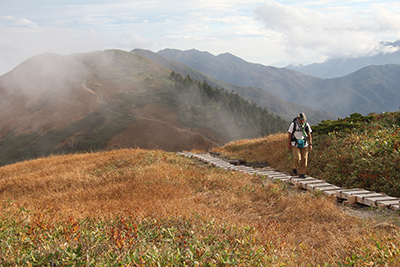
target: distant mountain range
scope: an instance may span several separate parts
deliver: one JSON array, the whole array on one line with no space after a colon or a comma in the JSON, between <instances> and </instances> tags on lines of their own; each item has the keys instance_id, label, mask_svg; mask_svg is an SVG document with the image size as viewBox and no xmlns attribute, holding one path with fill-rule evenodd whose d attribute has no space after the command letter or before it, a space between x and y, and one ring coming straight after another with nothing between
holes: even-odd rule
<instances>
[{"instance_id":1,"label":"distant mountain range","mask_svg":"<svg viewBox=\"0 0 400 267\"><path fill-rule=\"evenodd\" d=\"M195 50L182 51L174 49L165 49L157 53L158 55L181 62L215 79L234 84L261 88L286 101L337 114L342 118L356 112L366 114L373 112L397 111L400 104L400 65L393 64L378 66L369 66L343 77L332 79L322 79L285 68L276 68L247 62L231 54L227 53L215 56L207 52L202 52Z\"/></svg>"},{"instance_id":2,"label":"distant mountain range","mask_svg":"<svg viewBox=\"0 0 400 267\"><path fill-rule=\"evenodd\" d=\"M310 75L321 78L333 78L345 76L352 73L357 71L365 67L372 66L377 66L391 64L400 64L400 51L392 53L380 53L374 56L368 57L351 58L347 59L338 58L330 59L324 62L320 63L315 63L305 66L301 65L301 66L290 65L285 68L287 68L301 72ZM392 43L386 43L389 45L400 48L400 41Z\"/></svg>"},{"instance_id":3,"label":"distant mountain range","mask_svg":"<svg viewBox=\"0 0 400 267\"><path fill-rule=\"evenodd\" d=\"M198 70L181 62L167 58L147 50L139 49L134 49L132 52L146 58L151 61L157 63L170 70L185 76L189 75L190 77L199 81L207 81L211 86L221 88L238 93L240 95L246 99L252 100L258 105L266 108L270 111L290 121L294 116L300 112L304 112L307 113L309 122L315 124L322 120L337 119L338 115L330 112L317 110L308 106L303 105L286 101L269 92L258 87L252 87L252 85L244 86L239 83L241 74L230 69L227 63L223 60L220 61L220 64L210 70L206 68L209 64L205 63L201 64L197 64ZM223 72L231 72L233 77L237 76L237 83L222 81L209 74L215 72L225 73ZM274 68L273 70L278 72L277 76L285 76L284 72L295 73L297 72L283 70L281 75L281 69ZM208 53L200 52L200 60L207 60ZM226 54L228 58L235 60L240 63L246 62L238 58ZM198 51L193 50L195 54ZM256 85L256 79L254 79Z\"/></svg>"}]
</instances>

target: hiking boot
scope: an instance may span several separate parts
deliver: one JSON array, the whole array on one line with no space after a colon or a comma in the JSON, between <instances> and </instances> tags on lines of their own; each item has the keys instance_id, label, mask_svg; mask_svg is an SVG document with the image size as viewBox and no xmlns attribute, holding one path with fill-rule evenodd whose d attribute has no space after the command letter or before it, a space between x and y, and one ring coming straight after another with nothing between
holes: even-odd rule
<instances>
[{"instance_id":1,"label":"hiking boot","mask_svg":"<svg viewBox=\"0 0 400 267\"><path fill-rule=\"evenodd\" d=\"M297 169L293 169L293 174L296 175L298 174Z\"/></svg>"},{"instance_id":2,"label":"hiking boot","mask_svg":"<svg viewBox=\"0 0 400 267\"><path fill-rule=\"evenodd\" d=\"M305 178L307 177L303 174L299 174L299 178Z\"/></svg>"}]
</instances>

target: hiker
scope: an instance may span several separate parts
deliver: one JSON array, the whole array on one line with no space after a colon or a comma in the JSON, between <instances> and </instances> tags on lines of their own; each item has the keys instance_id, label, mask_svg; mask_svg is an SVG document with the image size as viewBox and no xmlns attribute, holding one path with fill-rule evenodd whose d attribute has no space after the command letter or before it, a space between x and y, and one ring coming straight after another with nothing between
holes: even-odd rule
<instances>
[{"instance_id":1,"label":"hiker","mask_svg":"<svg viewBox=\"0 0 400 267\"><path fill-rule=\"evenodd\" d=\"M299 174L299 178L305 178L306 171L308 158L308 152L312 150L312 138L311 133L312 131L310 125L306 121L306 115L303 113L299 113L297 117L293 119L293 120L288 130L288 149L292 151L294 157L293 168L293 174L295 175Z\"/></svg>"}]
</instances>

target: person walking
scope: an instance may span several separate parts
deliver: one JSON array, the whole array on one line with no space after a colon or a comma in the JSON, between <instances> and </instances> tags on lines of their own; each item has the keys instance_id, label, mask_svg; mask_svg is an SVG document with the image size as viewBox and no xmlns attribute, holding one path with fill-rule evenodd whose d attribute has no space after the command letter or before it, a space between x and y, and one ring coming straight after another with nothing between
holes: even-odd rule
<instances>
[{"instance_id":1,"label":"person walking","mask_svg":"<svg viewBox=\"0 0 400 267\"><path fill-rule=\"evenodd\" d=\"M299 113L297 117L293 120L289 127L288 132L288 149L292 151L294 157L293 164L293 174L295 175L299 174L299 178L305 178L308 160L308 152L312 150L312 136L311 134L312 130L310 126L306 121L306 115L303 113Z\"/></svg>"}]
</instances>

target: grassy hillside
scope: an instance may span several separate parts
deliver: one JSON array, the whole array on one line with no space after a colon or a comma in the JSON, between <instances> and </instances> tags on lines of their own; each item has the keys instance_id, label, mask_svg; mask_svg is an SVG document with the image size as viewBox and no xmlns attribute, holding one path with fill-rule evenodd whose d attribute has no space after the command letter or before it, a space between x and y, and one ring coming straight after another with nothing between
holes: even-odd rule
<instances>
[{"instance_id":1,"label":"grassy hillside","mask_svg":"<svg viewBox=\"0 0 400 267\"><path fill-rule=\"evenodd\" d=\"M5 266L58 266L62 265L81 266L198 266L349 266L378 265L396 266L400 260L398 249L400 245L399 232L394 224L379 224L374 220L362 220L343 213L332 200L318 195L300 194L286 188L285 184L270 182L259 177L213 168L168 152L157 150L123 149L114 151L49 157L1 167L0 192L0 253L0 263ZM274 150L279 135L263 140L267 151Z\"/></svg>"},{"instance_id":2,"label":"grassy hillside","mask_svg":"<svg viewBox=\"0 0 400 267\"><path fill-rule=\"evenodd\" d=\"M58 154L119 148L130 148L161 149L169 151L200 149L206 150L233 140L255 137L286 130L286 121L236 94L222 89L212 87L205 82L201 83L190 78L176 75L163 67L133 53L115 50L66 56L47 54L30 59L0 78L0 143L0 166L23 160Z\"/></svg>"}]
</instances>

